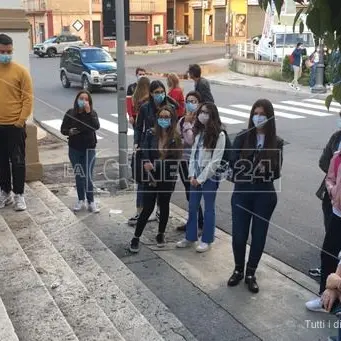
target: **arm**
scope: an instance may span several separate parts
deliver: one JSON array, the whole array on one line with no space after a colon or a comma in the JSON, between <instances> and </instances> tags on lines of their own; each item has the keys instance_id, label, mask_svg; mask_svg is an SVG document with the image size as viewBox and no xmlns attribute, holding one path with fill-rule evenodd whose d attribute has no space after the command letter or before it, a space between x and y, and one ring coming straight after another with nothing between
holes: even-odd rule
<instances>
[{"instance_id":1,"label":"arm","mask_svg":"<svg viewBox=\"0 0 341 341\"><path fill-rule=\"evenodd\" d=\"M331 161L329 167L329 168L326 179L326 187L328 192L332 199L333 195L333 189L335 188L336 182L336 175L334 171L334 165L336 157L337 156L334 156Z\"/></svg>"},{"instance_id":2,"label":"arm","mask_svg":"<svg viewBox=\"0 0 341 341\"><path fill-rule=\"evenodd\" d=\"M139 146L141 142L141 138L143 131L143 127L145 119L145 107L146 106L142 105L137 116L136 124L134 132L134 144L138 146Z\"/></svg>"},{"instance_id":3,"label":"arm","mask_svg":"<svg viewBox=\"0 0 341 341\"><path fill-rule=\"evenodd\" d=\"M33 91L32 80L30 75L27 70L24 69L22 73L20 85L21 96L22 102L22 108L19 119L15 125L19 125L17 126L23 127L28 117L32 114L33 104Z\"/></svg>"},{"instance_id":4,"label":"arm","mask_svg":"<svg viewBox=\"0 0 341 341\"><path fill-rule=\"evenodd\" d=\"M81 124L79 128L80 131L82 132L95 131L99 129L100 128L100 124L98 118L97 112L93 110L93 111L87 114L83 114L86 115L84 122L80 122Z\"/></svg>"},{"instance_id":5,"label":"arm","mask_svg":"<svg viewBox=\"0 0 341 341\"><path fill-rule=\"evenodd\" d=\"M218 139L216 146L213 152L211 160L206 166L200 175L197 179L198 183L201 184L203 183L214 175L219 167L224 153L225 147L226 138L224 132L221 132Z\"/></svg>"},{"instance_id":6,"label":"arm","mask_svg":"<svg viewBox=\"0 0 341 341\"><path fill-rule=\"evenodd\" d=\"M135 115L133 108L133 103L132 98L131 96L127 96L126 98L127 110L129 117L131 117Z\"/></svg>"},{"instance_id":7,"label":"arm","mask_svg":"<svg viewBox=\"0 0 341 341\"><path fill-rule=\"evenodd\" d=\"M183 127L183 132L182 132L184 140L187 145L192 146L194 142L194 137L192 125L190 122L184 122Z\"/></svg>"},{"instance_id":8,"label":"arm","mask_svg":"<svg viewBox=\"0 0 341 341\"><path fill-rule=\"evenodd\" d=\"M334 135L333 135L328 142L325 148L324 149L319 161L319 166L321 170L325 173L329 172L328 171L330 162L333 156L333 143L335 138Z\"/></svg>"},{"instance_id":9,"label":"arm","mask_svg":"<svg viewBox=\"0 0 341 341\"><path fill-rule=\"evenodd\" d=\"M67 136L69 136L69 132L71 128L71 120L70 116L71 114L71 110L68 110L66 114L64 116L60 131L62 135Z\"/></svg>"},{"instance_id":10,"label":"arm","mask_svg":"<svg viewBox=\"0 0 341 341\"><path fill-rule=\"evenodd\" d=\"M194 140L194 143L192 147L190 159L189 164L189 169L188 178L193 178L195 173L195 154L197 146L198 141L199 139L199 135L197 135Z\"/></svg>"}]
</instances>

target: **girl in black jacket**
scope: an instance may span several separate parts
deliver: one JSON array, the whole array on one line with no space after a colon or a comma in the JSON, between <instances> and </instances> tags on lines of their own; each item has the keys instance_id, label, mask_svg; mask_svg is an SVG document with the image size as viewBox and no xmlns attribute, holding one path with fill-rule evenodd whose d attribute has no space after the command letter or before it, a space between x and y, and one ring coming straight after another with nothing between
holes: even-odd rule
<instances>
[{"instance_id":1,"label":"girl in black jacket","mask_svg":"<svg viewBox=\"0 0 341 341\"><path fill-rule=\"evenodd\" d=\"M61 134L68 136L69 154L69 158L75 173L76 184L78 197L78 201L74 207L74 211L81 211L85 206L85 196L88 203L88 210L97 214L99 210L94 201L93 186L92 180L96 154L95 151L97 140L95 131L100 128L97 112L93 108L93 102L90 93L86 91L80 91L75 99L73 108L68 110L64 117L61 127Z\"/></svg>"},{"instance_id":2,"label":"girl in black jacket","mask_svg":"<svg viewBox=\"0 0 341 341\"><path fill-rule=\"evenodd\" d=\"M157 122L154 128L150 129L146 132L142 149L144 163L143 167L146 172L147 176L144 183L143 204L143 209L138 219L134 237L131 242L130 247L130 251L135 253L139 252L139 239L143 232L148 220L154 209L156 200L158 197L160 208L159 231L156 237L157 244L160 248L165 245L165 240L164 236L169 216L169 208L171 196L174 190L177 177L177 172L182 150L181 138L177 132L177 116L174 109L168 106L160 109L157 114Z\"/></svg>"},{"instance_id":3,"label":"girl in black jacket","mask_svg":"<svg viewBox=\"0 0 341 341\"><path fill-rule=\"evenodd\" d=\"M264 99L256 102L252 107L248 129L237 136L232 147L233 154L231 162L233 169L234 191L231 199L232 209L232 243L235 262L235 269L228 282L228 286L235 286L243 279L244 275L246 246L251 223L252 238L249 257L247 265L245 282L251 292L257 293L259 288L254 275L263 252L270 220L277 203L277 196L273 181L280 177L282 161L283 140L276 136L274 109L270 101Z\"/></svg>"}]
</instances>

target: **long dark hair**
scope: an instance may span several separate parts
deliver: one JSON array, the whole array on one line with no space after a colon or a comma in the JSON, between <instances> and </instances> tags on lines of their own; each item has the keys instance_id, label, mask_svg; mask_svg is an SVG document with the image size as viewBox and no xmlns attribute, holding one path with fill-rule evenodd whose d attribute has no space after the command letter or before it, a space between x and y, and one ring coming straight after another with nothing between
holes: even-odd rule
<instances>
[{"instance_id":1,"label":"long dark hair","mask_svg":"<svg viewBox=\"0 0 341 341\"><path fill-rule=\"evenodd\" d=\"M185 102L187 100L189 96L191 96L195 97L198 101L200 104L202 100L201 97L200 93L196 91L191 91L189 92L188 92L185 98Z\"/></svg>"},{"instance_id":2,"label":"long dark hair","mask_svg":"<svg viewBox=\"0 0 341 341\"><path fill-rule=\"evenodd\" d=\"M150 83L150 99L149 99L152 104L156 107L153 96L152 97L152 92L156 90L158 88L162 88L164 90L165 94L166 95L166 89L164 84L159 80L155 80ZM167 102L167 96L165 96L165 97L164 101L160 104L160 107L165 106Z\"/></svg>"},{"instance_id":3,"label":"long dark hair","mask_svg":"<svg viewBox=\"0 0 341 341\"><path fill-rule=\"evenodd\" d=\"M263 108L265 114L267 118L267 120L263 127L265 137L263 149L260 153L259 158L269 159L274 162L278 161L276 155L277 142L277 138L274 109L272 104L269 100L265 99L258 99L253 105L251 110L246 138L243 145L242 156L246 158L250 156L253 152L256 146L257 142L257 130L253 122L253 117L257 108Z\"/></svg>"},{"instance_id":4,"label":"long dark hair","mask_svg":"<svg viewBox=\"0 0 341 341\"><path fill-rule=\"evenodd\" d=\"M179 135L177 131L177 116L175 111L172 106L167 105L169 106L164 106L159 109L156 115L156 121L155 126L153 130L158 139L160 138L162 133L163 129L158 125L157 120L159 117L160 113L164 111L168 111L171 115L171 124L169 128L167 128L166 133L167 131L167 136L166 147L170 143L172 139L177 139L178 137L180 141L180 139Z\"/></svg>"},{"instance_id":5,"label":"long dark hair","mask_svg":"<svg viewBox=\"0 0 341 341\"><path fill-rule=\"evenodd\" d=\"M78 104L78 100L81 94L87 94L89 101L89 103L91 111L93 111L93 102L92 98L91 93L85 90L81 90L76 96L74 103L74 111L75 113L79 112L79 108L80 109Z\"/></svg>"},{"instance_id":6,"label":"long dark hair","mask_svg":"<svg viewBox=\"0 0 341 341\"><path fill-rule=\"evenodd\" d=\"M221 121L218 110L215 104L210 102L203 102L197 110L197 116L194 125L194 132L195 136L205 131L204 137L203 144L206 149L214 149L216 145L220 133L224 128ZM209 112L209 119L206 125L204 125L197 119L203 107L205 107Z\"/></svg>"}]
</instances>

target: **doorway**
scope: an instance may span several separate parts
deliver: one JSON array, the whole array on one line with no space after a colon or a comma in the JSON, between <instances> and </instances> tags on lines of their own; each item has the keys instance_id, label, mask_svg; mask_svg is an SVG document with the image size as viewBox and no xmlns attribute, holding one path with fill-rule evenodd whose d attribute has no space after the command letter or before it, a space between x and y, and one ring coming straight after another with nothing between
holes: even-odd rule
<instances>
[{"instance_id":1,"label":"doorway","mask_svg":"<svg viewBox=\"0 0 341 341\"><path fill-rule=\"evenodd\" d=\"M93 45L96 46L101 46L101 22L99 21L93 21Z\"/></svg>"},{"instance_id":2,"label":"doorway","mask_svg":"<svg viewBox=\"0 0 341 341\"><path fill-rule=\"evenodd\" d=\"M42 43L46 40L45 31L45 25L42 23L39 24L39 29L40 43Z\"/></svg>"}]
</instances>

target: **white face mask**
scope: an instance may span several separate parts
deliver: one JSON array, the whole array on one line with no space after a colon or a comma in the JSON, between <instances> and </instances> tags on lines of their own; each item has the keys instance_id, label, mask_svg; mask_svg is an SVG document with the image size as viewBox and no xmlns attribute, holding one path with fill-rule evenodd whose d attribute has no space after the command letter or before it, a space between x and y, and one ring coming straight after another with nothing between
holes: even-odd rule
<instances>
[{"instance_id":1,"label":"white face mask","mask_svg":"<svg viewBox=\"0 0 341 341\"><path fill-rule=\"evenodd\" d=\"M267 121L267 117L263 115L259 115L257 114L252 117L252 118L254 125L256 128L260 128L264 126Z\"/></svg>"},{"instance_id":2,"label":"white face mask","mask_svg":"<svg viewBox=\"0 0 341 341\"><path fill-rule=\"evenodd\" d=\"M199 122L203 124L204 125L206 125L207 121L208 123L209 118L209 114L205 113L200 113L198 116L198 118Z\"/></svg>"}]
</instances>

